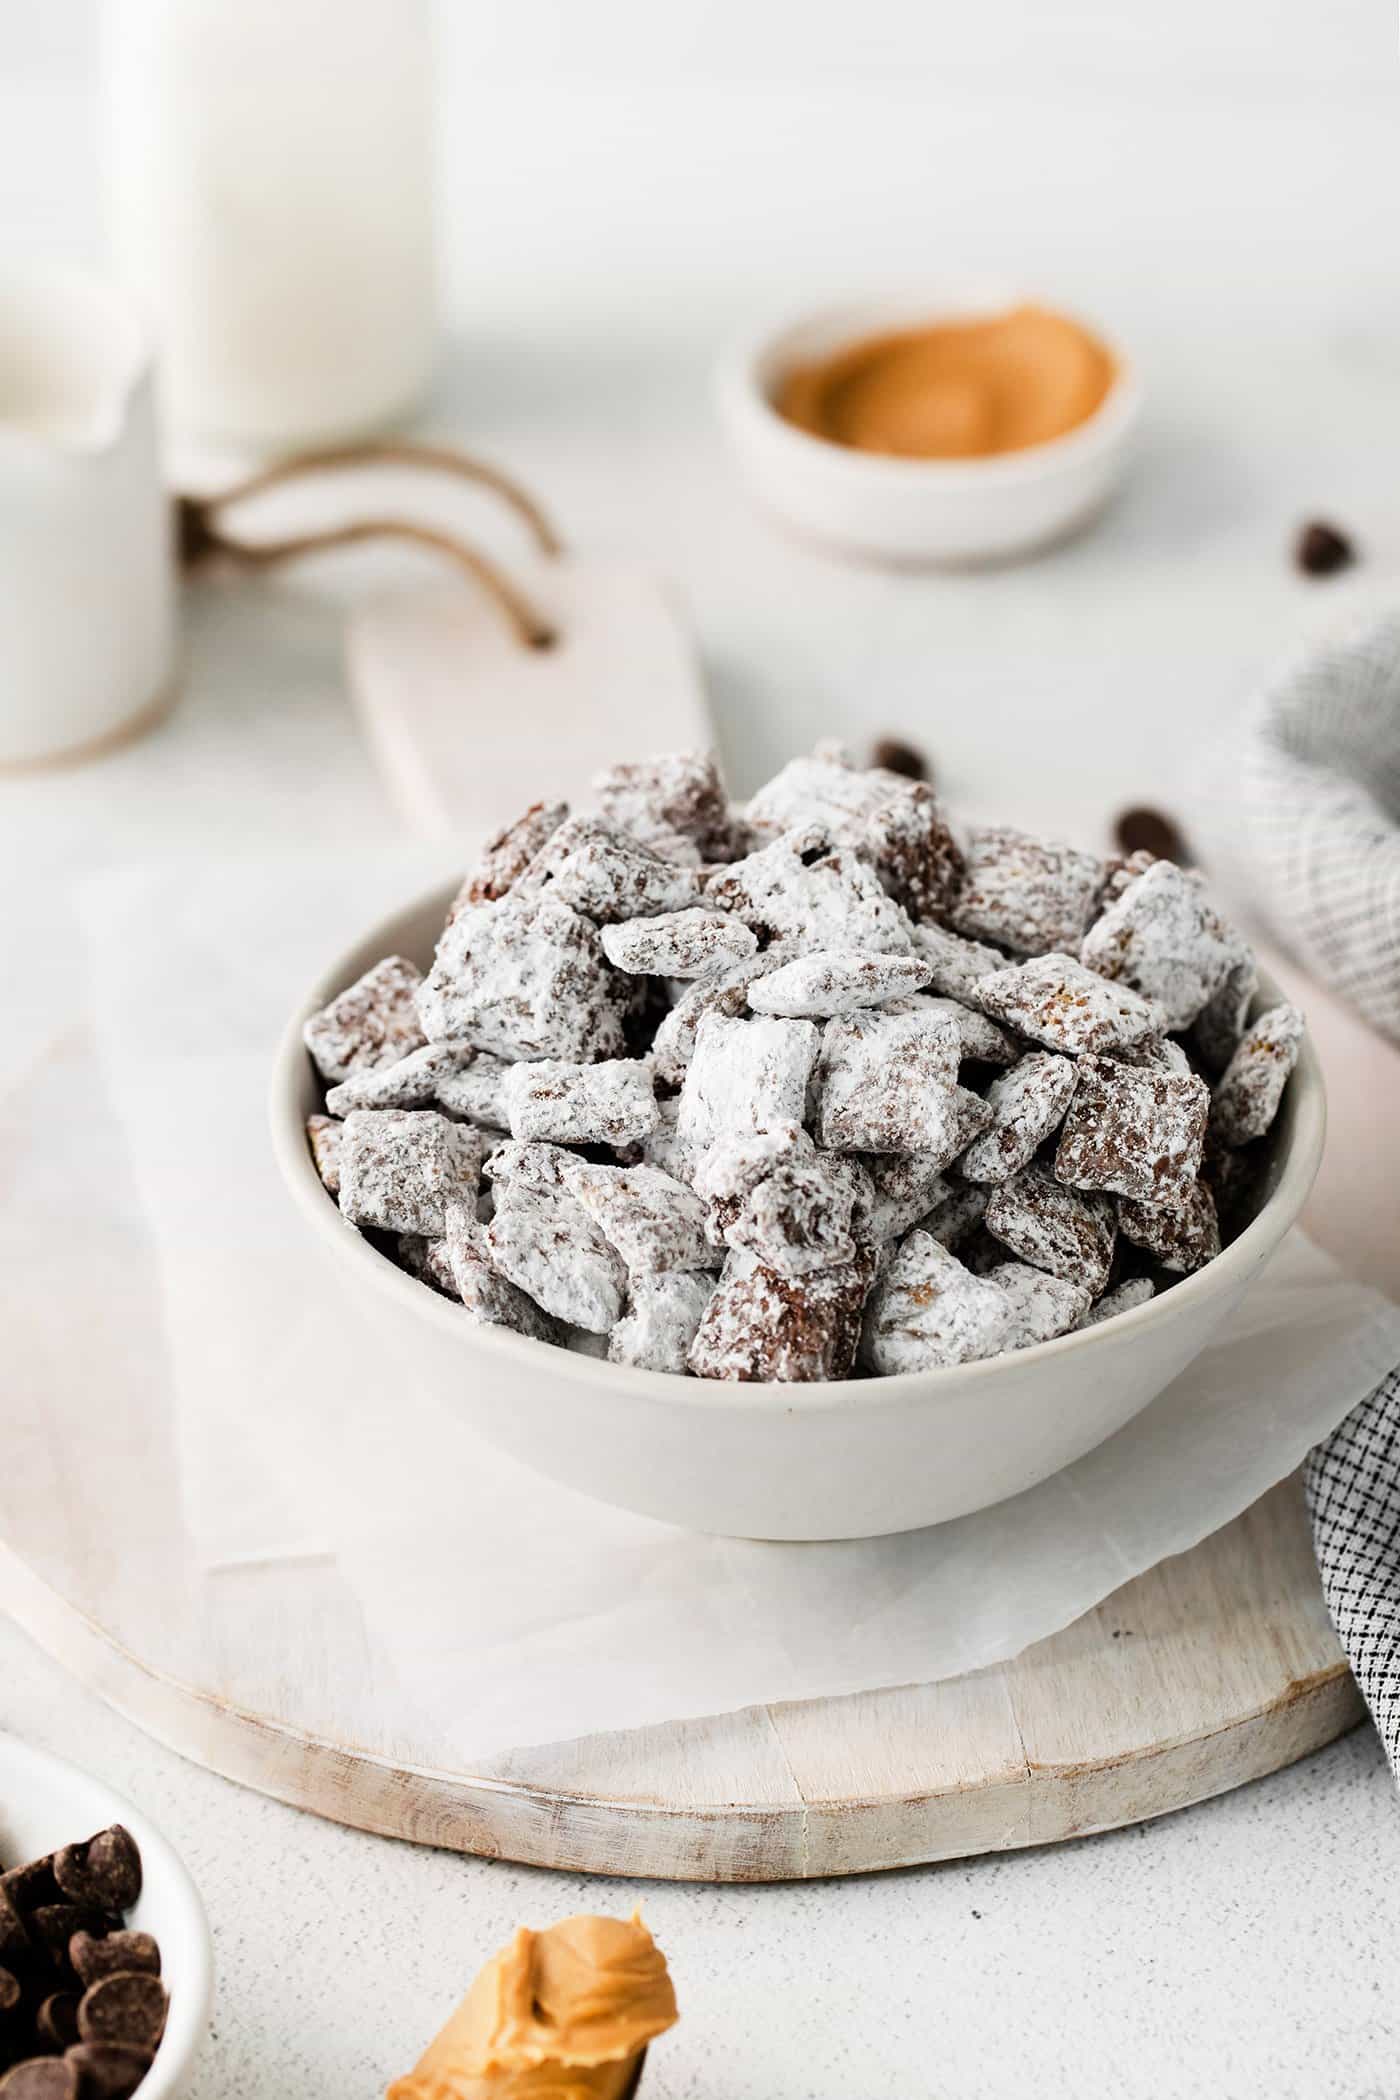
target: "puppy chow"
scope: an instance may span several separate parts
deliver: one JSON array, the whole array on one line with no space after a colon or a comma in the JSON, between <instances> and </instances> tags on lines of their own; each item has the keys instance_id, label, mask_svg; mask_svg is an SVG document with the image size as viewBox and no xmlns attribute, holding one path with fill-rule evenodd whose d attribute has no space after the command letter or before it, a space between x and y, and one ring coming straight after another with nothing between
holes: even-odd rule
<instances>
[{"instance_id":1,"label":"puppy chow","mask_svg":"<svg viewBox=\"0 0 1400 2100\"><path fill-rule=\"evenodd\" d=\"M1042 840L1008 826L984 825L972 828L966 845L964 873L947 921L955 932L978 941L992 941L1023 955L1040 955L1052 951L1077 950L1089 923L1104 877L1104 863L1096 856L1058 842Z\"/></svg>"},{"instance_id":2,"label":"puppy chow","mask_svg":"<svg viewBox=\"0 0 1400 2100\"><path fill-rule=\"evenodd\" d=\"M485 1147L483 1136L469 1126L453 1122L434 1111L356 1110L345 1120L339 1160L339 1203L342 1214L354 1225L435 1237L444 1231L446 1205L451 1201L475 1202Z\"/></svg>"},{"instance_id":3,"label":"puppy chow","mask_svg":"<svg viewBox=\"0 0 1400 2100\"><path fill-rule=\"evenodd\" d=\"M1210 1103L1209 1091L1199 1078L1128 1066L1106 1056L1083 1058L1055 1157L1055 1174L1071 1188L1109 1191L1145 1202L1182 1201L1199 1171Z\"/></svg>"},{"instance_id":4,"label":"puppy chow","mask_svg":"<svg viewBox=\"0 0 1400 2100\"><path fill-rule=\"evenodd\" d=\"M304 1042L322 1078L332 1084L347 1080L355 1073L392 1065L422 1045L425 1039L415 1001L422 979L421 972L406 958L394 956L380 961L303 1025Z\"/></svg>"}]
</instances>

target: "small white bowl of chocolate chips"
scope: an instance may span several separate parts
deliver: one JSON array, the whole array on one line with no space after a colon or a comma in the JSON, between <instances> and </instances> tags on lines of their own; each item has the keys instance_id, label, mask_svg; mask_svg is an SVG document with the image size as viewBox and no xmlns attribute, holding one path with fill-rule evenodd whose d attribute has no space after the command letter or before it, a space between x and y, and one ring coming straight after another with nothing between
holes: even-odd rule
<instances>
[{"instance_id":1,"label":"small white bowl of chocolate chips","mask_svg":"<svg viewBox=\"0 0 1400 2100\"><path fill-rule=\"evenodd\" d=\"M1318 1164L1324 1116L1321 1080L1298 1012L1275 997L1197 873L1143 853L1119 861L997 824L955 828L927 784L821 746L734 807L710 758L677 753L601 773L590 813L541 801L498 833L458 889L419 900L333 963L292 1020L274 1078L273 1129L286 1179L347 1283L391 1319L406 1365L517 1457L602 1499L699 1529L784 1538L870 1535L938 1522L1030 1487L1116 1430L1190 1363L1296 1217Z\"/></svg>"},{"instance_id":2,"label":"small white bowl of chocolate chips","mask_svg":"<svg viewBox=\"0 0 1400 2100\"><path fill-rule=\"evenodd\" d=\"M207 2026L212 1995L212 1957L205 1913L191 1879L171 1847L149 1821L100 1781L57 1757L0 1733L0 2095L6 2100L166 2100L183 2091Z\"/></svg>"}]
</instances>

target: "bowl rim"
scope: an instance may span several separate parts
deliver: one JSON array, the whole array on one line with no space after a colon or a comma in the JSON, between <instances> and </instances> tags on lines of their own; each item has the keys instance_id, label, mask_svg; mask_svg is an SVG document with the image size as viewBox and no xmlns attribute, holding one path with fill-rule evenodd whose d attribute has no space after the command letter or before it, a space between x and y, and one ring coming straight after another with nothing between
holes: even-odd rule
<instances>
[{"instance_id":1,"label":"bowl rim","mask_svg":"<svg viewBox=\"0 0 1400 2100\"><path fill-rule=\"evenodd\" d=\"M808 1384L704 1380L609 1363L553 1344L466 1320L450 1301L398 1268L344 1220L319 1179L304 1133L304 1097L312 1067L302 1038L303 1023L380 957L398 952L406 923L434 918L441 924L458 883L437 882L376 922L319 975L293 1012L282 1034L272 1067L268 1102L274 1154L291 1196L332 1258L353 1265L377 1293L461 1344L493 1354L504 1364L539 1370L542 1350L560 1377L616 1394L620 1386L670 1408L818 1413L855 1406L894 1412L999 1379L1033 1377L1048 1359L1141 1334L1249 1280L1295 1223L1318 1170L1326 1129L1325 1091L1320 1064L1307 1032L1283 1104L1288 1139L1275 1186L1257 1214L1213 1261L1136 1308L1019 1351L956 1366ZM1283 999L1282 989L1262 970L1253 1012Z\"/></svg>"},{"instance_id":2,"label":"bowl rim","mask_svg":"<svg viewBox=\"0 0 1400 2100\"><path fill-rule=\"evenodd\" d=\"M161 1933L163 1952L177 1938L191 1975L178 1993L171 1995L166 2027L152 2064L141 2083L141 2100L168 2100L180 2090L207 2033L213 2000L214 1970L212 1941L206 1910L192 1875L170 1841L148 1817L108 1782L90 1771L7 1730L0 1730L0 1762L26 1765L93 1801L95 1814L126 1825L138 1844L145 1869L158 1860L162 1877L168 1883L178 1915L172 1930Z\"/></svg>"},{"instance_id":3,"label":"bowl rim","mask_svg":"<svg viewBox=\"0 0 1400 2100\"><path fill-rule=\"evenodd\" d=\"M735 336L721 352L716 369L716 393L722 413L787 451L790 462L870 484L951 494L1049 478L1122 441L1140 416L1144 390L1135 364L1117 337L1063 305L1007 283L983 281L866 293L781 312ZM767 388L770 369L799 335L828 333L834 342L851 341L888 327L961 316L1002 312L1024 304L1041 305L1077 323L1106 347L1115 361L1115 377L1101 403L1087 418L1060 436L1009 452L969 459L919 459L864 452L799 428L777 412Z\"/></svg>"}]
</instances>

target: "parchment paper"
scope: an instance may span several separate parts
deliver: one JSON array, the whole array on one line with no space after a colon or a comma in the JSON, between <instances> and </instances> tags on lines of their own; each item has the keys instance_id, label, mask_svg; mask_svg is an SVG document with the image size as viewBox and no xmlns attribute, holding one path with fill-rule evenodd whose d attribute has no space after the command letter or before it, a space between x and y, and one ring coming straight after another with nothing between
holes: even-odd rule
<instances>
[{"instance_id":1,"label":"parchment paper","mask_svg":"<svg viewBox=\"0 0 1400 2100\"><path fill-rule=\"evenodd\" d=\"M99 1147L108 1175L125 1156L163 1303L168 1361L151 1369L175 1390L187 1526L207 1566L329 1551L360 1598L373 1647L413 1701L458 1747L480 1754L607 1729L934 1678L999 1661L1075 1618L1127 1579L1221 1526L1287 1473L1400 1356L1400 1313L1296 1237L1251 1294L1229 1331L1140 1418L1067 1472L1003 1506L930 1531L879 1541L790 1546L702 1538L601 1506L550 1484L478 1441L442 1401L412 1389L391 1345L342 1289L290 1205L270 1156L265 1107L271 1051L288 1010L335 948L439 870L421 856L332 866L291 861L124 878L82 898L102 1078L89 1112L114 1115L125 1147ZM82 1148L73 1148L62 1188L50 1167L14 1193L30 1206L82 1203ZM24 1288L22 1245L0 1282L0 1296Z\"/></svg>"}]
</instances>

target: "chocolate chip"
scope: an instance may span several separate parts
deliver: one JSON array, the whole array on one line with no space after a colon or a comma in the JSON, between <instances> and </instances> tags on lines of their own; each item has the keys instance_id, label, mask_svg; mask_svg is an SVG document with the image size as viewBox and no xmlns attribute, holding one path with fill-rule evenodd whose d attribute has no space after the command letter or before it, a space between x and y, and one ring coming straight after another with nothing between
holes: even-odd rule
<instances>
[{"instance_id":1,"label":"chocolate chip","mask_svg":"<svg viewBox=\"0 0 1400 2100\"><path fill-rule=\"evenodd\" d=\"M19 1981L9 1969L0 1967L0 2026L4 2025L20 2004L22 1993Z\"/></svg>"},{"instance_id":2,"label":"chocolate chip","mask_svg":"<svg viewBox=\"0 0 1400 2100\"><path fill-rule=\"evenodd\" d=\"M1353 564L1357 557L1355 545L1342 531L1325 521L1315 520L1303 526L1297 536L1294 549L1295 563L1302 572L1311 576L1328 576Z\"/></svg>"},{"instance_id":3,"label":"chocolate chip","mask_svg":"<svg viewBox=\"0 0 1400 2100\"><path fill-rule=\"evenodd\" d=\"M151 2050L118 2043L79 2043L68 2050L65 2061L80 2072L83 2100L127 2100L136 2090L153 2060Z\"/></svg>"},{"instance_id":4,"label":"chocolate chip","mask_svg":"<svg viewBox=\"0 0 1400 2100\"><path fill-rule=\"evenodd\" d=\"M77 1992L62 1991L45 1998L39 2007L35 2022L36 2035L41 2044L59 2053L78 2041L77 2015L79 2000Z\"/></svg>"},{"instance_id":5,"label":"chocolate chip","mask_svg":"<svg viewBox=\"0 0 1400 2100\"><path fill-rule=\"evenodd\" d=\"M20 1913L0 1885L0 1962L8 1965L21 1960L30 1952L30 1938Z\"/></svg>"},{"instance_id":6,"label":"chocolate chip","mask_svg":"<svg viewBox=\"0 0 1400 2100\"><path fill-rule=\"evenodd\" d=\"M30 1863L13 1868L0 1875L0 1895L6 1897L21 1917L25 1917L38 1906L55 1902L59 1899L60 1891L54 1877L52 1856L47 1855Z\"/></svg>"},{"instance_id":7,"label":"chocolate chip","mask_svg":"<svg viewBox=\"0 0 1400 2100\"><path fill-rule=\"evenodd\" d=\"M144 1973L121 1972L99 1980L85 1992L78 2009L78 2027L84 2042L118 2042L154 2050L163 2032L168 2004L166 1989L157 1977Z\"/></svg>"},{"instance_id":8,"label":"chocolate chip","mask_svg":"<svg viewBox=\"0 0 1400 2100\"><path fill-rule=\"evenodd\" d=\"M28 2059L15 2065L0 2080L0 2100L79 2100L80 2086L79 2069L65 2058L49 2056Z\"/></svg>"},{"instance_id":9,"label":"chocolate chip","mask_svg":"<svg viewBox=\"0 0 1400 2100\"><path fill-rule=\"evenodd\" d=\"M1169 860L1183 866L1190 864L1190 855L1181 831L1169 815L1146 805L1133 807L1121 813L1115 821L1114 834L1120 850L1127 855L1144 850L1157 858Z\"/></svg>"},{"instance_id":10,"label":"chocolate chip","mask_svg":"<svg viewBox=\"0 0 1400 2100\"><path fill-rule=\"evenodd\" d=\"M158 1942L146 1932L119 1930L99 1938L85 1932L76 1933L69 1944L68 1955L72 1968L85 1987L117 1972L161 1974L161 1957Z\"/></svg>"},{"instance_id":11,"label":"chocolate chip","mask_svg":"<svg viewBox=\"0 0 1400 2100\"><path fill-rule=\"evenodd\" d=\"M124 1912L132 1907L140 1895L142 1876L139 1850L129 1832L122 1825L113 1825L84 1844L65 1846L53 1856L53 1874L61 1890L70 1900L104 1911Z\"/></svg>"},{"instance_id":12,"label":"chocolate chip","mask_svg":"<svg viewBox=\"0 0 1400 2100\"><path fill-rule=\"evenodd\" d=\"M932 776L927 757L916 747L897 738L881 738L874 744L872 752L872 766L896 773L914 780L927 780Z\"/></svg>"}]
</instances>

